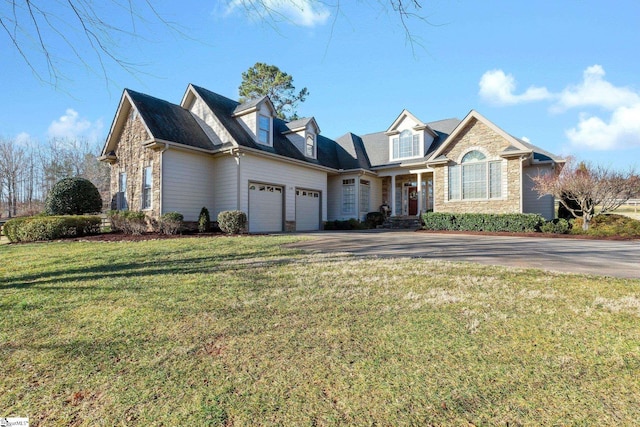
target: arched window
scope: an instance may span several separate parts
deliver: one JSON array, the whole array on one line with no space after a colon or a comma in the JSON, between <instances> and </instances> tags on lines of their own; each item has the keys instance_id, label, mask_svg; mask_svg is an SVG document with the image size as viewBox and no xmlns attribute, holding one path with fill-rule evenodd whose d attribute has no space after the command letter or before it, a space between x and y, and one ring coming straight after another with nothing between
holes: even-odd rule
<instances>
[{"instance_id":1,"label":"arched window","mask_svg":"<svg viewBox=\"0 0 640 427\"><path fill-rule=\"evenodd\" d=\"M449 167L449 200L462 199L489 199L502 197L502 161L488 161L485 155L476 149L468 152L463 156L459 165L454 165Z\"/></svg>"},{"instance_id":2,"label":"arched window","mask_svg":"<svg viewBox=\"0 0 640 427\"><path fill-rule=\"evenodd\" d=\"M393 138L393 158L398 159L414 157L420 156L420 134L414 134L409 130L404 130L399 137Z\"/></svg>"},{"instance_id":3,"label":"arched window","mask_svg":"<svg viewBox=\"0 0 640 427\"><path fill-rule=\"evenodd\" d=\"M316 151L315 136L313 135L308 135L306 139L306 156L308 157L315 158L316 156Z\"/></svg>"},{"instance_id":4,"label":"arched window","mask_svg":"<svg viewBox=\"0 0 640 427\"><path fill-rule=\"evenodd\" d=\"M486 156L481 152L477 150L476 150L466 153L462 158L461 163L467 163L472 162L481 161L486 159Z\"/></svg>"}]
</instances>

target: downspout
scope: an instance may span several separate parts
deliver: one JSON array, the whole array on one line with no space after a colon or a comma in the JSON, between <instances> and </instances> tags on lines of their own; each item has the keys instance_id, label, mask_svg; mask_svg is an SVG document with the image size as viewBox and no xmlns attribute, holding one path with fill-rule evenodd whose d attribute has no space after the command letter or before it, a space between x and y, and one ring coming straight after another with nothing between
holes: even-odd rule
<instances>
[{"instance_id":1,"label":"downspout","mask_svg":"<svg viewBox=\"0 0 640 427\"><path fill-rule=\"evenodd\" d=\"M524 213L523 210L523 196L524 184L523 165L524 161L529 157L524 155L520 157L520 178L519 180L520 184L519 205L519 213ZM508 175L508 171L507 170L507 175Z\"/></svg>"},{"instance_id":2,"label":"downspout","mask_svg":"<svg viewBox=\"0 0 640 427\"><path fill-rule=\"evenodd\" d=\"M237 179L236 188L237 192L236 199L236 210L241 210L241 171L240 152L235 148L229 149L229 154L233 157L237 165Z\"/></svg>"},{"instance_id":3,"label":"downspout","mask_svg":"<svg viewBox=\"0 0 640 427\"><path fill-rule=\"evenodd\" d=\"M160 178L159 183L160 187L159 208L159 215L160 217L163 213L162 207L163 205L164 186L163 181L163 169L164 155L163 157L164 152L168 150L170 148L169 147L168 143L164 143L164 147L160 152L160 159L159 172Z\"/></svg>"}]
</instances>

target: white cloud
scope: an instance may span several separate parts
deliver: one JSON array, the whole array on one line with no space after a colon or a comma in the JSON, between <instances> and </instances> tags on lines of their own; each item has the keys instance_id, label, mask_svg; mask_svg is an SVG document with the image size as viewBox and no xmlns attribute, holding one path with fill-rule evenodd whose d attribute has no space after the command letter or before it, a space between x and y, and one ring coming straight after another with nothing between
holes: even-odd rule
<instances>
[{"instance_id":1,"label":"white cloud","mask_svg":"<svg viewBox=\"0 0 640 427\"><path fill-rule=\"evenodd\" d=\"M610 119L607 123L599 117L581 113L578 125L566 131L566 135L573 146L595 150L605 150L625 148L640 148L640 102L634 105L619 107L612 114Z\"/></svg>"},{"instance_id":2,"label":"white cloud","mask_svg":"<svg viewBox=\"0 0 640 427\"><path fill-rule=\"evenodd\" d=\"M571 109L579 109L578 124L564 132L572 146L583 149L598 150L606 150L636 147L640 147L640 92L628 87L618 87L606 80L604 68L598 64L587 67L583 72L583 78L580 83L567 85L563 90L557 93L549 92L546 88L532 86L521 94L515 94L516 86L515 78L499 69L486 71L480 80L480 96L485 100L496 105L513 105L525 102L551 100L550 112L563 113ZM597 114L588 111L594 108L609 111L610 117L601 118L602 110Z\"/></svg>"},{"instance_id":3,"label":"white cloud","mask_svg":"<svg viewBox=\"0 0 640 427\"><path fill-rule=\"evenodd\" d=\"M101 137L103 126L102 120L98 120L93 122L79 116L78 112L70 108L64 114L56 120L52 121L48 129L48 134L49 138L62 138L73 139L84 138L90 140L95 140Z\"/></svg>"},{"instance_id":4,"label":"white cloud","mask_svg":"<svg viewBox=\"0 0 640 427\"><path fill-rule=\"evenodd\" d=\"M324 24L330 16L330 12L322 2L318 2L311 0L263 0L260 2L255 2L244 0L233 0L228 4L227 13L230 13L238 9L245 10L253 19L277 19L281 18L294 24L307 27L312 27Z\"/></svg>"},{"instance_id":5,"label":"white cloud","mask_svg":"<svg viewBox=\"0 0 640 427\"><path fill-rule=\"evenodd\" d=\"M531 142L529 138L525 136L524 136L519 139L521 139L526 142L529 143Z\"/></svg>"},{"instance_id":6,"label":"white cloud","mask_svg":"<svg viewBox=\"0 0 640 427\"><path fill-rule=\"evenodd\" d=\"M516 89L516 81L512 74L506 74L500 69L485 71L479 83L480 89L479 93L482 98L491 103L498 105L513 105L526 102L538 101L548 99L552 96L546 88L530 86L524 93L518 95L514 93Z\"/></svg>"},{"instance_id":7,"label":"white cloud","mask_svg":"<svg viewBox=\"0 0 640 427\"><path fill-rule=\"evenodd\" d=\"M583 80L580 84L568 86L559 94L558 101L551 109L555 112L562 112L571 108L591 106L599 107L609 110L614 110L620 107L632 105L640 102L640 95L629 88L623 87L617 87L604 79L605 72L601 65L594 65L587 68L583 73Z\"/></svg>"}]
</instances>

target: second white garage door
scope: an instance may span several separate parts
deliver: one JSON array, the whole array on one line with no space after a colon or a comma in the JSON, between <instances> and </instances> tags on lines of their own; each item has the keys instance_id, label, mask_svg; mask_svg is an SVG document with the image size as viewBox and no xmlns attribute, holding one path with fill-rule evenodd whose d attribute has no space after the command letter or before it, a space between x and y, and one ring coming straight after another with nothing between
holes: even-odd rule
<instances>
[{"instance_id":1,"label":"second white garage door","mask_svg":"<svg viewBox=\"0 0 640 427\"><path fill-rule=\"evenodd\" d=\"M278 186L254 183L249 183L249 232L281 232L283 221L283 188Z\"/></svg>"},{"instance_id":2,"label":"second white garage door","mask_svg":"<svg viewBox=\"0 0 640 427\"><path fill-rule=\"evenodd\" d=\"M296 189L296 231L306 231L319 230L320 224L320 192L311 190Z\"/></svg>"}]
</instances>

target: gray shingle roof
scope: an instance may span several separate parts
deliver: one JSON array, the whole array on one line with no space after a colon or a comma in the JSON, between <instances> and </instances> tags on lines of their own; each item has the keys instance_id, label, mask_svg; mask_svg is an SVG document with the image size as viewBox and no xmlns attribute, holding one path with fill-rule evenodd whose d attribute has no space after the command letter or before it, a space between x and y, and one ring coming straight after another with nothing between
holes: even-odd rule
<instances>
[{"instance_id":1,"label":"gray shingle roof","mask_svg":"<svg viewBox=\"0 0 640 427\"><path fill-rule=\"evenodd\" d=\"M261 96L263 97L248 100L245 102L237 105L233 112L235 114L239 113L243 111L248 110L255 107L266 98L268 97L266 96Z\"/></svg>"},{"instance_id":2,"label":"gray shingle roof","mask_svg":"<svg viewBox=\"0 0 640 427\"><path fill-rule=\"evenodd\" d=\"M204 149L214 149L213 144L204 132L190 112L178 105L144 94L129 89L125 89L148 128L154 138L167 141Z\"/></svg>"},{"instance_id":3,"label":"gray shingle roof","mask_svg":"<svg viewBox=\"0 0 640 427\"><path fill-rule=\"evenodd\" d=\"M293 130L303 128L307 126L309 122L314 119L311 117L307 117L309 118L303 118L287 122L287 125L288 129Z\"/></svg>"},{"instance_id":4,"label":"gray shingle roof","mask_svg":"<svg viewBox=\"0 0 640 427\"><path fill-rule=\"evenodd\" d=\"M389 162L390 155L389 150L389 137L383 132L368 134L361 137L372 167L396 164L400 164L400 162ZM425 157L427 157L436 150L461 121L458 119L452 118L426 123L430 128L434 130L437 136L425 153Z\"/></svg>"},{"instance_id":5,"label":"gray shingle roof","mask_svg":"<svg viewBox=\"0 0 640 427\"><path fill-rule=\"evenodd\" d=\"M360 137L352 133L347 133L335 141L337 159L338 163L338 169L342 169L346 170L353 169L369 169L371 166L363 141Z\"/></svg>"},{"instance_id":6,"label":"gray shingle roof","mask_svg":"<svg viewBox=\"0 0 640 427\"><path fill-rule=\"evenodd\" d=\"M564 160L560 157L553 154L535 145L523 140L519 138L516 138L519 142L529 149L533 151L534 155L534 159L540 161L546 161L563 162Z\"/></svg>"},{"instance_id":7,"label":"gray shingle roof","mask_svg":"<svg viewBox=\"0 0 640 427\"><path fill-rule=\"evenodd\" d=\"M273 120L273 147L268 146L256 143L253 137L247 132L233 115L237 110L239 103L223 96L197 86L191 85L239 145L250 148L262 151L280 155L285 157L323 166L334 167L331 162L332 156L322 156L318 155L318 159L311 159L304 156L283 134L289 131L285 121L275 118Z\"/></svg>"}]
</instances>

